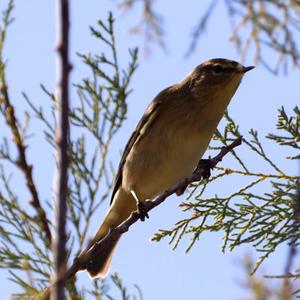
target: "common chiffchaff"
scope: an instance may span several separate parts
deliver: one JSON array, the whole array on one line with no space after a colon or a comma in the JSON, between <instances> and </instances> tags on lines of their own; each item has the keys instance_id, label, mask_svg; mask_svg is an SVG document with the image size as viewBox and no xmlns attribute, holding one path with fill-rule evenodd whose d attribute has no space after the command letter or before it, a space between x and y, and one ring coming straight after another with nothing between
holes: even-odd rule
<instances>
[{"instance_id":1,"label":"common chiffchaff","mask_svg":"<svg viewBox=\"0 0 300 300\"><path fill-rule=\"evenodd\" d=\"M87 252L93 245L107 234L110 228L114 228L126 219L136 208L136 200L143 201L153 198L186 177L191 175L198 162L206 150L216 128L239 85L244 74L255 67L246 67L234 61L223 59L212 59L199 65L180 82L169 87L160 92L150 104L129 140L125 148L114 183L110 207L100 227L92 240L80 256ZM103 255L95 258L87 265L87 270L92 277L105 277L108 272L116 244Z\"/></svg>"}]
</instances>

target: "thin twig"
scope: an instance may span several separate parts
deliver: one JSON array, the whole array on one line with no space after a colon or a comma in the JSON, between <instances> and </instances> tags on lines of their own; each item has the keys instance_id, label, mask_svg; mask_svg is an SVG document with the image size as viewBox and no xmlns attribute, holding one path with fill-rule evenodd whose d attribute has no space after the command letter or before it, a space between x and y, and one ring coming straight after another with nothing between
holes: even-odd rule
<instances>
[{"instance_id":1,"label":"thin twig","mask_svg":"<svg viewBox=\"0 0 300 300\"><path fill-rule=\"evenodd\" d=\"M67 203L67 192L68 188L67 184L68 158L68 133L69 129L68 122L69 100L69 73L71 68L69 61L69 0L57 0L57 68L56 111L57 125L55 137L56 151L56 161L57 165L56 174L56 181L54 189L55 193L55 238L53 242L54 264L54 272L53 285L51 289L51 300L61 300L65 299L64 292L65 281L60 279L65 275L67 258L66 251L66 229Z\"/></svg>"},{"instance_id":2,"label":"thin twig","mask_svg":"<svg viewBox=\"0 0 300 300\"><path fill-rule=\"evenodd\" d=\"M52 241L52 237L47 218L46 213L41 204L32 173L33 167L28 163L26 154L26 150L27 146L25 145L24 140L20 132L17 119L15 115L14 106L11 104L7 86L6 81L4 70L4 65L2 61L0 63L2 67L0 82L1 81L0 93L1 93L0 103L4 103L4 116L7 124L11 131L13 138L13 140L17 148L18 154L18 158L15 162L16 166L22 171L25 177L26 184L30 192L32 198L29 202L30 205L33 206L37 213L39 221L44 232L46 237L45 242L49 247Z\"/></svg>"}]
</instances>

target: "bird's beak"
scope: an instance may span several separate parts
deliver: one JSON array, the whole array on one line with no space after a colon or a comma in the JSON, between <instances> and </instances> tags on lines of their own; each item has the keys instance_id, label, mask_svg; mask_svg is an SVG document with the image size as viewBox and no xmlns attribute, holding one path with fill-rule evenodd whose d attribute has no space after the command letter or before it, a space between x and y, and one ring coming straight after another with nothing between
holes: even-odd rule
<instances>
[{"instance_id":1,"label":"bird's beak","mask_svg":"<svg viewBox=\"0 0 300 300\"><path fill-rule=\"evenodd\" d=\"M256 67L254 66L249 66L247 67L243 67L243 68L242 72L245 73L253 69L254 68Z\"/></svg>"}]
</instances>

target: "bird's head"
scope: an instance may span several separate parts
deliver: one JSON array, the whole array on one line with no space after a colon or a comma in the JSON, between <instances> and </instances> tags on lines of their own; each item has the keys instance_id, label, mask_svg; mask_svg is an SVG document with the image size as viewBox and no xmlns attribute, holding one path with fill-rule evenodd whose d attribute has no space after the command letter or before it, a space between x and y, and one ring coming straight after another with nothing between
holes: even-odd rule
<instances>
[{"instance_id":1,"label":"bird's head","mask_svg":"<svg viewBox=\"0 0 300 300\"><path fill-rule=\"evenodd\" d=\"M187 78L189 82L189 87L194 95L201 93L210 93L210 94L226 92L230 94L234 94L239 85L244 74L254 68L254 66L250 66L246 67L236 61L218 58L207 61L199 65L189 74Z\"/></svg>"}]
</instances>

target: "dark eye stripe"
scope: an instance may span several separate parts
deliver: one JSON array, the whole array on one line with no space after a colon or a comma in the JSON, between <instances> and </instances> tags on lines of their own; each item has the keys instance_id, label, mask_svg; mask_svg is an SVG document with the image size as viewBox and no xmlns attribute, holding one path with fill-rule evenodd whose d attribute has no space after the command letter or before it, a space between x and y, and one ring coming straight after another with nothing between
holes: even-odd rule
<instances>
[{"instance_id":1,"label":"dark eye stripe","mask_svg":"<svg viewBox=\"0 0 300 300\"><path fill-rule=\"evenodd\" d=\"M231 67L226 67L228 68L224 68L224 72L230 73L231 72L236 72L237 70L237 68Z\"/></svg>"},{"instance_id":2,"label":"dark eye stripe","mask_svg":"<svg viewBox=\"0 0 300 300\"><path fill-rule=\"evenodd\" d=\"M211 66L211 68L209 68L209 69L218 74L223 73L232 73L237 71L237 69L233 67L226 67L219 65L214 65L216 66Z\"/></svg>"}]
</instances>

